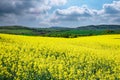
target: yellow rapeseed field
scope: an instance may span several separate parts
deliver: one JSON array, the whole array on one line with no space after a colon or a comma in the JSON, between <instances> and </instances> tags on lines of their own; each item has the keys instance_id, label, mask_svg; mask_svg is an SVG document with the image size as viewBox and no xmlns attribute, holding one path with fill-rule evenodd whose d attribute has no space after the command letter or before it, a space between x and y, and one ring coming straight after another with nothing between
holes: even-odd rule
<instances>
[{"instance_id":1,"label":"yellow rapeseed field","mask_svg":"<svg viewBox=\"0 0 120 80\"><path fill-rule=\"evenodd\" d=\"M93 36L89 37L69 38L61 38L39 37L35 36L31 37L27 36L12 35L6 34L0 34L0 80L120 80L120 35L116 34L117 35L111 35Z\"/></svg>"}]
</instances>

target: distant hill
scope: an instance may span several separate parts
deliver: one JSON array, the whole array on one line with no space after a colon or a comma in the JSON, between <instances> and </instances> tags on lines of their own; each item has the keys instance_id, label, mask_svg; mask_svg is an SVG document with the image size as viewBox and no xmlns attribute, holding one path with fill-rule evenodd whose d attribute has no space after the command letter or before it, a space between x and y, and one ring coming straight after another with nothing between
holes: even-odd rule
<instances>
[{"instance_id":1,"label":"distant hill","mask_svg":"<svg viewBox=\"0 0 120 80\"><path fill-rule=\"evenodd\" d=\"M33 28L30 28L22 26L0 26L0 33L14 34L19 35L37 35L35 31L37 30Z\"/></svg>"},{"instance_id":2,"label":"distant hill","mask_svg":"<svg viewBox=\"0 0 120 80\"><path fill-rule=\"evenodd\" d=\"M41 36L56 37L64 37L68 38L71 37L86 36L97 35L112 34L120 34L120 25L89 25L87 26L83 26L75 28L59 27L55 26L48 28L31 28L23 26L0 26L0 33L14 34L18 35L37 36Z\"/></svg>"},{"instance_id":3,"label":"distant hill","mask_svg":"<svg viewBox=\"0 0 120 80\"><path fill-rule=\"evenodd\" d=\"M120 31L120 25L91 25L87 26L77 27L77 29L86 30L118 30L119 29Z\"/></svg>"},{"instance_id":4,"label":"distant hill","mask_svg":"<svg viewBox=\"0 0 120 80\"><path fill-rule=\"evenodd\" d=\"M0 29L27 29L31 30L32 28L27 27L23 26L0 26Z\"/></svg>"},{"instance_id":5,"label":"distant hill","mask_svg":"<svg viewBox=\"0 0 120 80\"><path fill-rule=\"evenodd\" d=\"M62 28L62 30L66 29L70 30L71 29L75 29L88 30L97 30L102 29L103 30L107 29L111 30L120 29L120 25L89 25L87 26L82 26L75 28L62 27L58 26L54 26L47 28L31 28L23 26L0 26L0 29L25 29L29 30L27 29L32 30L36 30L47 29L45 30L50 29L48 30L53 29L61 30Z\"/></svg>"}]
</instances>

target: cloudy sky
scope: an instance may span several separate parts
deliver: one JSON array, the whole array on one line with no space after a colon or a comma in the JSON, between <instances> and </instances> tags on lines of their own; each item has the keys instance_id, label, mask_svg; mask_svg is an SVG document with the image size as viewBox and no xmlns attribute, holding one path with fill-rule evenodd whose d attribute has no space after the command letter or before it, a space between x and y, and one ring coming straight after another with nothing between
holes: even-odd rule
<instances>
[{"instance_id":1,"label":"cloudy sky","mask_svg":"<svg viewBox=\"0 0 120 80\"><path fill-rule=\"evenodd\" d=\"M71 27L76 27L85 25L89 25L108 24L120 24L120 0L0 0L0 26L7 25L20 25L32 27L49 27L54 26Z\"/></svg>"}]
</instances>

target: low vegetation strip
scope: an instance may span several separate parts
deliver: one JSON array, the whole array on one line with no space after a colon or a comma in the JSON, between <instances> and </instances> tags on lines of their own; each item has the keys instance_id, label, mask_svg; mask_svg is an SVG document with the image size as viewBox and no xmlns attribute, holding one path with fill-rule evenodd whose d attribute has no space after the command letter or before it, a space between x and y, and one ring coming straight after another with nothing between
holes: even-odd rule
<instances>
[{"instance_id":1,"label":"low vegetation strip","mask_svg":"<svg viewBox=\"0 0 120 80\"><path fill-rule=\"evenodd\" d=\"M92 36L87 37L69 38L52 38L48 37L28 36L13 35L5 34L0 34L0 80L75 80L73 79L80 80L119 80L120 78L120 58L119 60L120 54L120 35L116 34L112 35Z\"/></svg>"},{"instance_id":2,"label":"low vegetation strip","mask_svg":"<svg viewBox=\"0 0 120 80\"><path fill-rule=\"evenodd\" d=\"M74 38L84 36L92 36L99 35L114 34L120 34L120 25L96 25L98 26L90 25L92 26L88 26L73 28L58 27L42 28L31 28L20 26L1 26L0 29L0 33L14 34L19 35L35 36L39 36L52 37L59 37L70 38Z\"/></svg>"}]
</instances>

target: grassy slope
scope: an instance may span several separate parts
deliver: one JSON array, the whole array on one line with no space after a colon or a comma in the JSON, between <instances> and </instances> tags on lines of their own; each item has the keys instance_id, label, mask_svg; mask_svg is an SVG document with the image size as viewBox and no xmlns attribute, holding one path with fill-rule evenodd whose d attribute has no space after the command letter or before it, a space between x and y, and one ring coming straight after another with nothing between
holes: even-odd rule
<instances>
[{"instance_id":1,"label":"grassy slope","mask_svg":"<svg viewBox=\"0 0 120 80\"><path fill-rule=\"evenodd\" d=\"M46 80L51 80L49 79L56 80L68 80L72 79L72 80L76 79L83 80L119 80L120 78L120 58L119 60L120 54L120 35L112 35L94 36L88 37L72 38L68 39L64 38L59 38L41 37L37 37L33 36L33 37L13 35L4 34L0 34L0 80L8 80L6 79L13 80L19 79L28 80L39 80L37 79Z\"/></svg>"},{"instance_id":2,"label":"grassy slope","mask_svg":"<svg viewBox=\"0 0 120 80\"><path fill-rule=\"evenodd\" d=\"M39 36L43 36L56 37L64 37L68 38L71 37L86 36L95 35L110 34L120 34L120 26L116 25L111 25L107 26L103 25L100 25L96 26L88 26L84 27L72 28L62 28L60 27L56 28L58 27L46 28L35 28L37 29L33 28L29 28L20 26L12 26L0 27L0 33L7 33L12 34L27 35L32 35L36 36L35 35Z\"/></svg>"}]
</instances>

